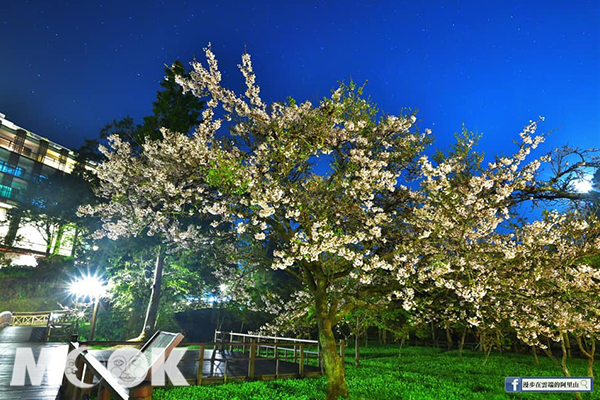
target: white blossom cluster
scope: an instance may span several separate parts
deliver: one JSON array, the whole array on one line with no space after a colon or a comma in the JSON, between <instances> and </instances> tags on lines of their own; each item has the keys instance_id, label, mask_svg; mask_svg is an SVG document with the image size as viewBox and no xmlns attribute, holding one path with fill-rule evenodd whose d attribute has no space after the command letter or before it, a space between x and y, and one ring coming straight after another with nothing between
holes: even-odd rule
<instances>
[{"instance_id":1,"label":"white blossom cluster","mask_svg":"<svg viewBox=\"0 0 600 400\"><path fill-rule=\"evenodd\" d=\"M164 140L147 142L137 157L128 144L113 136L109 149L103 149L107 159L98 169L100 204L80 211L100 216L104 225L101 233L112 238L143 233L160 235L174 247L219 246L225 238L239 243L231 248L231 258L252 248L267 262L249 262L244 268L265 267L288 272L299 280L296 300L285 304L275 297L260 302L271 311L280 315L272 330L305 316L308 305L316 307L316 316L338 322L356 307L375 306L398 298L405 310L413 310L415 318L459 322L483 329L494 329L509 320L522 339L533 344L538 336L554 337L564 329L598 333L598 321L584 292L597 293L598 271L575 261L580 255L600 247L597 239L591 240L584 234L599 222L585 222L581 215L552 214L517 231L498 233L514 216L515 196L534 188L540 167L547 158L525 161L544 139L536 135L537 121L524 127L518 152L509 157L499 157L485 166L474 150L475 140L470 137L460 138L455 151L435 162L424 154L431 131L418 132L415 114L377 117L372 103L358 95L355 87L343 85L318 104L290 101L267 105L261 98L249 54L243 54L241 68L247 88L241 96L223 87L216 57L210 48L205 49L207 66L195 61L189 77L176 79L185 91L208 99L202 121L192 136L164 131ZM552 282L560 294L559 299L550 301L539 282ZM253 282L251 273L234 276L240 288ZM221 140L224 120L228 122L228 141ZM326 160L327 171L318 170L316 160ZM567 293L581 294L569 305ZM239 302L252 301L238 290Z\"/></svg>"}]
</instances>

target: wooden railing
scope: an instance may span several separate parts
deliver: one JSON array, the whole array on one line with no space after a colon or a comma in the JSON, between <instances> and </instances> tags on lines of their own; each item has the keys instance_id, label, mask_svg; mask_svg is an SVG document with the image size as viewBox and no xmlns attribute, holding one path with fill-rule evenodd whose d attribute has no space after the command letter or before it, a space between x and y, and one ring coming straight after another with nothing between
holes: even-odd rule
<instances>
[{"instance_id":1,"label":"wooden railing","mask_svg":"<svg viewBox=\"0 0 600 400\"><path fill-rule=\"evenodd\" d=\"M17 312L13 313L13 317L12 326L47 326L50 316L52 312L48 311L46 312Z\"/></svg>"},{"instance_id":2,"label":"wooden railing","mask_svg":"<svg viewBox=\"0 0 600 400\"><path fill-rule=\"evenodd\" d=\"M55 310L53 311L19 312L14 313L7 311L0 313L0 328L8 326L33 326L46 327L46 341L67 341L73 333L72 312L61 310Z\"/></svg>"},{"instance_id":3,"label":"wooden railing","mask_svg":"<svg viewBox=\"0 0 600 400\"><path fill-rule=\"evenodd\" d=\"M258 343L257 338L250 338L242 342L217 341L213 342L191 342L181 343L178 347L199 347L198 358L193 360L198 363L196 378L186 378L189 384L200 385L204 384L225 383L234 380L258 380L318 376L323 373L322 354L318 351L314 351L314 347L318 345L318 341L295 339L297 343L266 343L266 336L260 336L262 341ZM79 342L81 346L127 346L138 347L142 346L144 342L112 341L108 342L96 341ZM248 362L247 376L229 376L229 364L240 362ZM275 360L275 374L261 374L257 372L256 361ZM221 376L202 376L204 362L211 362L211 367L223 372ZM296 372L289 373L282 373L280 367L280 360L298 364ZM317 367L318 371L310 370L309 365Z\"/></svg>"},{"instance_id":4,"label":"wooden railing","mask_svg":"<svg viewBox=\"0 0 600 400\"><path fill-rule=\"evenodd\" d=\"M279 343L275 342L271 344L258 342L255 337L245 341L237 342L218 341L211 343L199 343L200 348L198 364L198 373L196 384L201 385L205 381L212 383L220 381L224 383L233 378L253 380L262 379L314 376L322 374L322 358L319 351L313 351L314 343ZM202 377L200 372L204 361L211 361L211 366L218 362L224 363L223 376L207 378ZM246 377L228 377L228 362L248 361L248 371ZM275 374L256 374L255 362L268 359L275 360ZM280 372L280 361L292 362L299 365L297 372L284 374ZM320 372L306 372L306 366L311 364L311 359L315 361L316 366L320 366ZM228 347L231 352L237 352L236 357L226 357L227 353L223 350ZM205 351L206 347L213 347L210 358L205 358ZM218 357L216 349L221 349L225 357ZM240 357L239 352L247 356ZM189 342L185 345L194 345Z\"/></svg>"},{"instance_id":5,"label":"wooden railing","mask_svg":"<svg viewBox=\"0 0 600 400\"><path fill-rule=\"evenodd\" d=\"M206 343L183 343L175 342L172 346L199 346L197 375L187 379L188 383L197 385L224 382L231 380L247 380L313 376L322 375L322 356L318 348L318 341L232 333L216 332L215 337L220 340ZM140 348L143 353L148 346L148 342L112 342L90 341L88 342L69 342L69 352L75 351L79 352L74 361L74 365L66 366L75 369L75 375L78 381L91 384L97 382L95 387L84 389L72 384L65 374L61 388L62 398L68 400L80 400L89 398L96 390L97 400L107 400L111 398L119 400L140 399L150 400L152 396L152 387L150 382L145 381L140 385L130 389L122 387L117 380L103 364L85 349L89 346L107 346L126 345ZM247 376L229 376L229 362L248 362ZM275 360L275 374L258 374L256 368L256 361ZM297 372L280 373L280 361L286 361L298 363ZM211 370L210 376L203 376L204 362L210 362L212 370L218 364L217 375ZM223 338L241 338L240 341L222 341ZM208 357L206 351L213 348ZM312 364L313 368L306 367Z\"/></svg>"},{"instance_id":6,"label":"wooden railing","mask_svg":"<svg viewBox=\"0 0 600 400\"><path fill-rule=\"evenodd\" d=\"M231 332L226 332L215 330L214 342L228 343L230 352L234 348L245 350L245 344L253 341L257 343L257 351L260 357L261 350L264 350L264 354L267 359L272 351L272 358L279 358L280 352L284 352L286 358L288 352L293 352L293 362L296 363L300 357L298 352L302 352L304 361L310 358L317 358L322 372L323 368L322 359L318 340L313 340L250 334L246 334ZM232 346L237 343L243 344L241 346ZM316 351L311 349L316 347Z\"/></svg>"}]
</instances>

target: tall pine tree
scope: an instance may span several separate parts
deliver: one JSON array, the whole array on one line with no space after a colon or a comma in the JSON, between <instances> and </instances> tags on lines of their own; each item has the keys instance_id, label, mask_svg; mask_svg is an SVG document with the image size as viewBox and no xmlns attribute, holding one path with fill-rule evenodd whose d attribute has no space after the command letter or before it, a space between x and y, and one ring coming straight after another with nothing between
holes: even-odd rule
<instances>
[{"instance_id":1,"label":"tall pine tree","mask_svg":"<svg viewBox=\"0 0 600 400\"><path fill-rule=\"evenodd\" d=\"M157 93L157 99L153 103L153 114L148 116L144 117L143 124L138 127L137 134L138 142L142 142L146 140L160 140L163 138L159 128L163 127L172 131L186 134L190 132L193 127L197 126L200 121L200 113L204 106L204 101L200 100L189 92L184 94L180 85L175 82L175 76L180 75L186 76L184 67L179 61L175 61L171 67L165 67L166 77L160 84L163 89Z\"/></svg>"}]
</instances>

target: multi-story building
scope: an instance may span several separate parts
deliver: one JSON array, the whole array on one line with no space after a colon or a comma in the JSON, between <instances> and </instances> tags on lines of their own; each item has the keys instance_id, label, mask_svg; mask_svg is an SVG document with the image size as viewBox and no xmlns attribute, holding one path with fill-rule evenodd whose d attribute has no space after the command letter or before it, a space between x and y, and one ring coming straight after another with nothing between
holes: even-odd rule
<instances>
[{"instance_id":1,"label":"multi-story building","mask_svg":"<svg viewBox=\"0 0 600 400\"><path fill-rule=\"evenodd\" d=\"M36 227L13 220L8 217L8 211L14 207L27 207L23 194L31 182L51 176L57 173L71 173L76 165L76 153L58 144L24 129L10 121L6 119L5 115L0 113L0 241L2 245L0 249L6 257L12 259L13 263L19 264L36 265L36 258L44 255L48 244L43 235ZM65 242L56 253L63 255L71 254L72 243Z\"/></svg>"}]
</instances>

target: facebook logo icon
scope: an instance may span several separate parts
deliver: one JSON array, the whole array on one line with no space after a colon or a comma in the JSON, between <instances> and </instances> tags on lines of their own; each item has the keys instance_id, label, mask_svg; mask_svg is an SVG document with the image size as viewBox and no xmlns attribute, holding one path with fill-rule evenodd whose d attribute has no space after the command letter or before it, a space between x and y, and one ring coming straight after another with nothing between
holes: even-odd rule
<instances>
[{"instance_id":1,"label":"facebook logo icon","mask_svg":"<svg viewBox=\"0 0 600 400\"><path fill-rule=\"evenodd\" d=\"M521 392L521 379L518 377L508 377L506 378L505 379L505 391L508 392Z\"/></svg>"}]
</instances>

